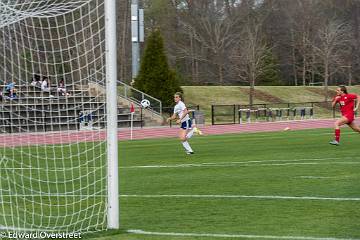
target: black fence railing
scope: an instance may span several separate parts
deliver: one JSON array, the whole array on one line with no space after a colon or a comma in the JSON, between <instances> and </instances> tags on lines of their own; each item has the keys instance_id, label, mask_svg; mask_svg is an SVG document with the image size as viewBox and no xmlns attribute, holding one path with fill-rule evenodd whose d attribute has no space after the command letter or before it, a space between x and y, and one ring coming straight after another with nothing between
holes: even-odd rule
<instances>
[{"instance_id":1,"label":"black fence railing","mask_svg":"<svg viewBox=\"0 0 360 240\"><path fill-rule=\"evenodd\" d=\"M336 108L332 108L330 100L329 102L312 102L290 103L274 103L246 105L211 105L211 124L213 125L246 123L255 122L266 122L288 120L331 118L341 117L338 105ZM201 124L205 122L204 114L200 109L199 105L187 106L191 111L191 118L196 119L196 123ZM173 107L162 107L162 115L165 120L173 114ZM146 126L146 119L142 109L140 107L140 127ZM176 125L174 121L167 123L170 128Z\"/></svg>"},{"instance_id":2,"label":"black fence railing","mask_svg":"<svg viewBox=\"0 0 360 240\"><path fill-rule=\"evenodd\" d=\"M304 102L300 103L279 103L263 104L243 105L211 105L211 121L212 125L225 124L248 123L252 122L269 121L294 120L299 119L328 118L334 118L340 115L339 114L338 107L332 109L331 102Z\"/></svg>"}]
</instances>

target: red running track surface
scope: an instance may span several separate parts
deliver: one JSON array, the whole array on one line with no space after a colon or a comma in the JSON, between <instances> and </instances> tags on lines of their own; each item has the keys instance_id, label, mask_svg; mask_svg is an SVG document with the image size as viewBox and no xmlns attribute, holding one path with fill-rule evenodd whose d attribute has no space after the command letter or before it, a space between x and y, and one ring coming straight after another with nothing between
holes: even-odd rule
<instances>
[{"instance_id":1,"label":"red running track surface","mask_svg":"<svg viewBox=\"0 0 360 240\"><path fill-rule=\"evenodd\" d=\"M87 142L100 141L106 139L106 130L90 130L88 131L71 131L36 133L27 133L5 134L0 134L0 146L7 147L36 145L51 144L66 144L80 142ZM332 128L335 121L334 119L324 119L320 120L300 120L292 121L270 122L265 122L242 124L220 125L199 126L204 135L210 135L232 133L261 132L281 131L288 127L292 130L324 128ZM133 130L133 139L144 139L170 137L177 137L178 131L178 127L175 126L171 128L167 127L137 128ZM118 131L118 140L130 140L130 128L125 128ZM360 123L358 119L356 123Z\"/></svg>"}]
</instances>

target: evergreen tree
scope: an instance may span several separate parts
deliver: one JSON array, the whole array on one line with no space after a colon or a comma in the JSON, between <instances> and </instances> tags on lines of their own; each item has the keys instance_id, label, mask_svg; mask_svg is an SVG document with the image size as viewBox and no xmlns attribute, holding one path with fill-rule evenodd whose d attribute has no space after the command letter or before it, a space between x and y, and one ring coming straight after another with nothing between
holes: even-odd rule
<instances>
[{"instance_id":1,"label":"evergreen tree","mask_svg":"<svg viewBox=\"0 0 360 240\"><path fill-rule=\"evenodd\" d=\"M259 81L258 81L257 85L269 86L272 85L282 85L280 78L280 72L277 61L272 52L271 49L268 49L265 54L263 60L263 69L261 74L258 78Z\"/></svg>"},{"instance_id":2,"label":"evergreen tree","mask_svg":"<svg viewBox=\"0 0 360 240\"><path fill-rule=\"evenodd\" d=\"M176 72L169 67L165 53L163 39L161 34L159 30L154 30L149 36L147 40L146 47L143 56L141 60L141 65L140 69L139 74L135 80L134 87L152 96L157 98L162 101L163 106L171 106L173 103L173 97L174 93L178 91L182 91L180 86Z\"/></svg>"}]
</instances>

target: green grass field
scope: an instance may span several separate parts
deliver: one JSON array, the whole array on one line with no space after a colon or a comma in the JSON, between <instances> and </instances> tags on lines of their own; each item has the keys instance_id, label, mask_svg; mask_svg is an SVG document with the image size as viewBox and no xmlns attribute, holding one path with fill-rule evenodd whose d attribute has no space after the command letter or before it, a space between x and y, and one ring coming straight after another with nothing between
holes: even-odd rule
<instances>
[{"instance_id":1,"label":"green grass field","mask_svg":"<svg viewBox=\"0 0 360 240\"><path fill-rule=\"evenodd\" d=\"M327 238L340 239L360 239L360 157L359 152L360 136L351 132L344 128L342 135L342 145L337 147L329 145L328 141L333 137L331 129L262 133L219 135L195 137L190 142L196 154L190 156L185 154L179 141L174 138L150 140L124 141L119 143L120 203L121 230L103 232L82 236L90 239L149 240L230 239L319 239ZM126 232L134 229L156 234L155 235L135 234ZM94 189L83 189L84 193L100 193ZM93 202L101 207L99 199ZM102 172L93 172L102 176ZM95 179L89 178L89 183Z\"/></svg>"}]
</instances>

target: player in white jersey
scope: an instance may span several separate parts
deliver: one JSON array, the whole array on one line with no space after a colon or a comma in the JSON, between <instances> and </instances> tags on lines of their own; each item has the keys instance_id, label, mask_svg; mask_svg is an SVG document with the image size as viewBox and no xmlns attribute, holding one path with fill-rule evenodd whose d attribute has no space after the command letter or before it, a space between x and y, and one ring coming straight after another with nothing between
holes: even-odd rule
<instances>
[{"instance_id":1,"label":"player in white jersey","mask_svg":"<svg viewBox=\"0 0 360 240\"><path fill-rule=\"evenodd\" d=\"M192 154L194 153L188 142L188 139L192 137L194 133L202 134L200 130L195 127L192 128L192 122L189 116L189 112L184 103L182 100L182 94L178 92L174 94L174 100L176 104L173 115L171 117L166 120L169 121L177 119L177 123L181 125L179 133L179 137L182 142L182 144L185 149L187 154Z\"/></svg>"}]
</instances>

